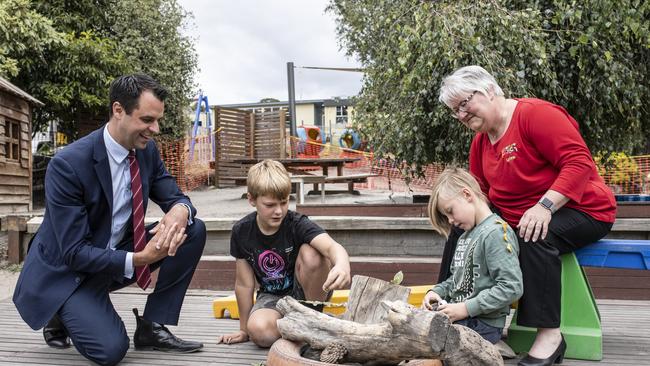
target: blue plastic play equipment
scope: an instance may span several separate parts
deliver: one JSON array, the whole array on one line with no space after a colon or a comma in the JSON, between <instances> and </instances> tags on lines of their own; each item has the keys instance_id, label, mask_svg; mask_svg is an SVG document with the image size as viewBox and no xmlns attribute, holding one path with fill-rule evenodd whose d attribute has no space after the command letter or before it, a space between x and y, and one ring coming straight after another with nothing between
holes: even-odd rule
<instances>
[{"instance_id":1,"label":"blue plastic play equipment","mask_svg":"<svg viewBox=\"0 0 650 366\"><path fill-rule=\"evenodd\" d=\"M322 144L325 137L324 132L319 127L315 126L301 126L296 129L298 139L298 143L296 147L296 153L301 154L312 156L317 156L322 149Z\"/></svg>"},{"instance_id":2,"label":"blue plastic play equipment","mask_svg":"<svg viewBox=\"0 0 650 366\"><path fill-rule=\"evenodd\" d=\"M633 202L639 201L646 202L650 201L650 195L646 194L616 194L615 197L617 202L626 202L635 201Z\"/></svg>"},{"instance_id":3,"label":"blue plastic play equipment","mask_svg":"<svg viewBox=\"0 0 650 366\"><path fill-rule=\"evenodd\" d=\"M355 130L351 129L345 129L342 133L338 143L341 147L353 149L354 150L358 150L361 144L361 139L359 135Z\"/></svg>"},{"instance_id":4,"label":"blue plastic play equipment","mask_svg":"<svg viewBox=\"0 0 650 366\"><path fill-rule=\"evenodd\" d=\"M208 97L203 95L203 91L200 91L196 106L195 117L190 142L189 155L189 159L190 163L193 160L195 141L197 135L198 129L200 122L201 105L204 104L206 116L206 125L208 132L209 140L212 145L212 149L213 153L212 159L214 160L216 151L215 144L215 140L212 136L212 124L210 111L210 107L208 101Z\"/></svg>"},{"instance_id":5,"label":"blue plastic play equipment","mask_svg":"<svg viewBox=\"0 0 650 366\"><path fill-rule=\"evenodd\" d=\"M580 265L584 266L614 268L650 270L650 241L644 240L603 239L599 241L575 251L575 253Z\"/></svg>"}]
</instances>

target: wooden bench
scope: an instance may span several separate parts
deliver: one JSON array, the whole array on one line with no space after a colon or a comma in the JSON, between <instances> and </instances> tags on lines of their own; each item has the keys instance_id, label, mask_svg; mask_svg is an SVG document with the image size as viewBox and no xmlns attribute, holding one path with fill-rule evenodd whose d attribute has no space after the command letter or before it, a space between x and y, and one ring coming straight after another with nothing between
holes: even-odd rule
<instances>
[{"instance_id":1,"label":"wooden bench","mask_svg":"<svg viewBox=\"0 0 650 366\"><path fill-rule=\"evenodd\" d=\"M321 202L324 202L324 184L326 180L324 175L290 175L291 183L296 183L297 185L296 193L298 202L300 204L304 204L305 189L304 186L306 184L314 184L315 186L320 185L321 198ZM234 177L235 184L238 186L247 186L247 177L243 176L241 177ZM242 198L246 197L245 193Z\"/></svg>"},{"instance_id":2,"label":"wooden bench","mask_svg":"<svg viewBox=\"0 0 650 366\"><path fill-rule=\"evenodd\" d=\"M298 204L304 204L305 187L303 186L306 184L312 184L316 185L320 184L321 203L324 203L325 199L325 193L324 186L327 178L323 175L293 175L290 177L292 183L298 183L297 192Z\"/></svg>"},{"instance_id":3,"label":"wooden bench","mask_svg":"<svg viewBox=\"0 0 650 366\"><path fill-rule=\"evenodd\" d=\"M562 256L562 281L561 322L560 327L567 343L566 357L574 359L595 360L602 360L603 355L602 344L602 332L600 315L590 286L582 266L650 270L650 240L632 240L604 239L575 251ZM536 329L516 325L516 313L509 328L507 342L515 352L524 352L530 349L536 334Z\"/></svg>"},{"instance_id":4,"label":"wooden bench","mask_svg":"<svg viewBox=\"0 0 650 366\"><path fill-rule=\"evenodd\" d=\"M378 174L366 173L361 174L342 175L336 176L327 176L325 179L325 183L348 183L348 192L352 194L354 191L354 183L367 183L368 178L380 176Z\"/></svg>"}]
</instances>

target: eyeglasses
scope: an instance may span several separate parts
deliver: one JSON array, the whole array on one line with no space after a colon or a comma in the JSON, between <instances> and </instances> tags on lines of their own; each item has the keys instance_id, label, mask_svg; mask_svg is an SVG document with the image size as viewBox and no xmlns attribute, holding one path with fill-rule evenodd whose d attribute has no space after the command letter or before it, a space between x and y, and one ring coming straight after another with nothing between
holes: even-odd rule
<instances>
[{"instance_id":1,"label":"eyeglasses","mask_svg":"<svg viewBox=\"0 0 650 366\"><path fill-rule=\"evenodd\" d=\"M451 111L452 115L454 118L458 118L459 113L463 112L467 112L469 103L473 97L478 91L475 90L466 98L460 102L456 108Z\"/></svg>"}]
</instances>

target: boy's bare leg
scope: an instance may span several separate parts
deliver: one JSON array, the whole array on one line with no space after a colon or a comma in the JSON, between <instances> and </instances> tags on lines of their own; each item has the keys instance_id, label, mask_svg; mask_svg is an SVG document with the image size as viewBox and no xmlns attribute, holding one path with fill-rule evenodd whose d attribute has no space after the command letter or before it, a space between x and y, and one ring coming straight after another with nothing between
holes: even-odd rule
<instances>
[{"instance_id":1,"label":"boy's bare leg","mask_svg":"<svg viewBox=\"0 0 650 366\"><path fill-rule=\"evenodd\" d=\"M281 336L278 330L276 321L283 316L277 311L272 309L258 309L251 314L247 323L247 329L250 340L260 347L268 348Z\"/></svg>"},{"instance_id":2,"label":"boy's bare leg","mask_svg":"<svg viewBox=\"0 0 650 366\"><path fill-rule=\"evenodd\" d=\"M327 291L323 291L322 287L328 275L331 266L328 260L324 257L315 249L311 245L305 244L301 246L298 256L295 270L298 281L302 287L305 294L306 300L310 300L323 301L327 300Z\"/></svg>"}]
</instances>

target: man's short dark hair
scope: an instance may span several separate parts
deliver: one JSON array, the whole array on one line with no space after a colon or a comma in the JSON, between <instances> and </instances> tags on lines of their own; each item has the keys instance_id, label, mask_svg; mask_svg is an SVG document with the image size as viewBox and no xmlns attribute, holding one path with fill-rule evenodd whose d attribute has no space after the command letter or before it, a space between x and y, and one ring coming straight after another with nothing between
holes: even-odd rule
<instances>
[{"instance_id":1,"label":"man's short dark hair","mask_svg":"<svg viewBox=\"0 0 650 366\"><path fill-rule=\"evenodd\" d=\"M156 98L163 102L167 96L168 91L149 75L141 73L137 73L129 75L124 75L117 78L111 83L109 94L110 103L109 106L109 118L113 115L112 107L115 102L119 102L127 114L130 115L134 109L138 108L138 100L143 91L148 90L152 92Z\"/></svg>"}]
</instances>

